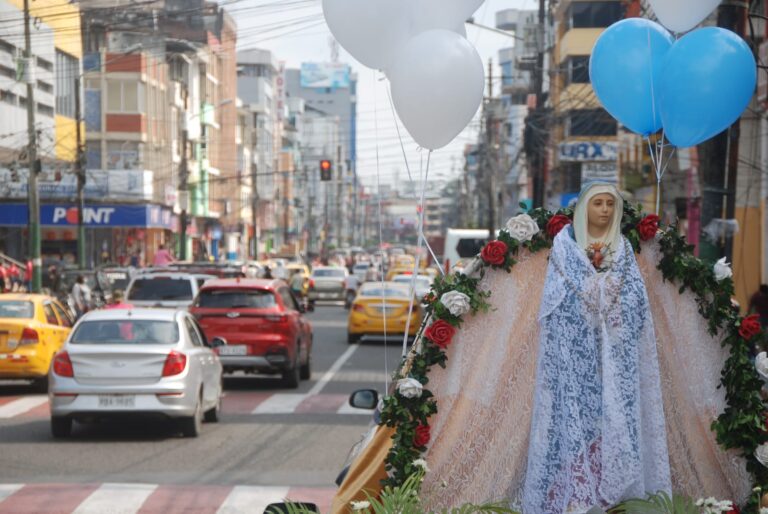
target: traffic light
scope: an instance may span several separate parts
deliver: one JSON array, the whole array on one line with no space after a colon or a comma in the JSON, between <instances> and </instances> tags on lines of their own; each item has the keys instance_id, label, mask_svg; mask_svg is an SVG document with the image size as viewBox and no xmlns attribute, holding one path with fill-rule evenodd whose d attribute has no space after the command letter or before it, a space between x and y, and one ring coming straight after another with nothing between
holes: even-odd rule
<instances>
[{"instance_id":1,"label":"traffic light","mask_svg":"<svg viewBox=\"0 0 768 514\"><path fill-rule=\"evenodd\" d=\"M329 160L321 160L320 163L321 181L332 181L332 162Z\"/></svg>"}]
</instances>

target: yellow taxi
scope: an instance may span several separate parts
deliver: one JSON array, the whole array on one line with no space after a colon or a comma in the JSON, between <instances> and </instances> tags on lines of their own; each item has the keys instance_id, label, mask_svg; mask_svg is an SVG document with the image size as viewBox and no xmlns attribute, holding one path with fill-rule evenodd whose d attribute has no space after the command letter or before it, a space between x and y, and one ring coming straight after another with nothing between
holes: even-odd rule
<instances>
[{"instance_id":1,"label":"yellow taxi","mask_svg":"<svg viewBox=\"0 0 768 514\"><path fill-rule=\"evenodd\" d=\"M356 343L364 336L379 338L383 337L385 333L385 326L387 336L401 337L405 334L411 300L413 305L408 333L409 337L415 336L421 324L422 318L422 311L418 300L410 296L410 289L408 285L389 282L369 282L362 285L351 307L348 322L348 342L352 344Z\"/></svg>"},{"instance_id":2,"label":"yellow taxi","mask_svg":"<svg viewBox=\"0 0 768 514\"><path fill-rule=\"evenodd\" d=\"M396 255L393 260L393 267L410 268L416 267L415 266L416 261L414 256L408 255Z\"/></svg>"},{"instance_id":3,"label":"yellow taxi","mask_svg":"<svg viewBox=\"0 0 768 514\"><path fill-rule=\"evenodd\" d=\"M39 389L45 389L47 385L47 376L54 355L64 344L75 321L64 307L54 298L46 295L13 293L0 295L0 379L31 379Z\"/></svg>"},{"instance_id":4,"label":"yellow taxi","mask_svg":"<svg viewBox=\"0 0 768 514\"><path fill-rule=\"evenodd\" d=\"M403 275L412 275L414 270L414 265L409 267L394 267L388 270L386 276L386 281L392 281L396 276Z\"/></svg>"}]
</instances>

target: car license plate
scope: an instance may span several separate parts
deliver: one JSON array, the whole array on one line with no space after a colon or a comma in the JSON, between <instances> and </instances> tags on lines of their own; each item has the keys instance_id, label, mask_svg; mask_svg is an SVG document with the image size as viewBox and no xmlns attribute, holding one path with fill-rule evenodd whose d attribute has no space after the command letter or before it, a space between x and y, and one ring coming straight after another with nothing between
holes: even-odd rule
<instances>
[{"instance_id":1,"label":"car license plate","mask_svg":"<svg viewBox=\"0 0 768 514\"><path fill-rule=\"evenodd\" d=\"M247 355L247 346L243 345L233 345L231 346L223 346L219 347L219 355L224 356L240 356Z\"/></svg>"},{"instance_id":2,"label":"car license plate","mask_svg":"<svg viewBox=\"0 0 768 514\"><path fill-rule=\"evenodd\" d=\"M111 408L115 407L120 408L128 408L135 407L135 403L136 395L98 395L98 406L101 408Z\"/></svg>"},{"instance_id":3,"label":"car license plate","mask_svg":"<svg viewBox=\"0 0 768 514\"><path fill-rule=\"evenodd\" d=\"M334 294L330 293L320 293L319 297L323 299L333 298L334 296Z\"/></svg>"}]
</instances>

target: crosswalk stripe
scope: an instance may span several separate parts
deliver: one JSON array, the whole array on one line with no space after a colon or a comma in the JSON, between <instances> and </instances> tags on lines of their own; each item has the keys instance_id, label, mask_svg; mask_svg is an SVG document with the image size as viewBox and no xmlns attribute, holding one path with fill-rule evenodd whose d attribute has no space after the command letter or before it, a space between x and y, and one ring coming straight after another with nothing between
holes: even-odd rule
<instances>
[{"instance_id":1,"label":"crosswalk stripe","mask_svg":"<svg viewBox=\"0 0 768 514\"><path fill-rule=\"evenodd\" d=\"M317 381L309 392L310 395L319 394L328 382L332 380L334 376L344 364L351 356L360 345L352 345L337 359L329 370L323 375L321 379Z\"/></svg>"},{"instance_id":2,"label":"crosswalk stripe","mask_svg":"<svg viewBox=\"0 0 768 514\"><path fill-rule=\"evenodd\" d=\"M0 484L0 503L6 498L14 493L23 487L23 484Z\"/></svg>"},{"instance_id":3,"label":"crosswalk stripe","mask_svg":"<svg viewBox=\"0 0 768 514\"><path fill-rule=\"evenodd\" d=\"M157 487L157 485L108 483L103 485L80 504L73 514L134 514L138 512L142 505Z\"/></svg>"},{"instance_id":4,"label":"crosswalk stripe","mask_svg":"<svg viewBox=\"0 0 768 514\"><path fill-rule=\"evenodd\" d=\"M262 513L270 503L283 502L288 495L289 487L241 486L235 486L230 494L220 508L218 509L217 514L241 514L247 512L258 513Z\"/></svg>"},{"instance_id":5,"label":"crosswalk stripe","mask_svg":"<svg viewBox=\"0 0 768 514\"><path fill-rule=\"evenodd\" d=\"M1 406L0 407L0 419L8 419L24 413L47 402L48 401L48 397L44 395L35 395L33 396L24 397Z\"/></svg>"},{"instance_id":6,"label":"crosswalk stripe","mask_svg":"<svg viewBox=\"0 0 768 514\"><path fill-rule=\"evenodd\" d=\"M289 414L294 412L298 405L306 399L308 395L304 394L291 394L277 393L267 399L256 407L252 412L252 414Z\"/></svg>"}]
</instances>

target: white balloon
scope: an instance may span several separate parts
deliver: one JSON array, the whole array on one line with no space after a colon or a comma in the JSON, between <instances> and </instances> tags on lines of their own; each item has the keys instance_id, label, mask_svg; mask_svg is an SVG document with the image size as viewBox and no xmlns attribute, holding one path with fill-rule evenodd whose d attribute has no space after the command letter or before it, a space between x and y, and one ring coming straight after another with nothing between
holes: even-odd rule
<instances>
[{"instance_id":1,"label":"white balloon","mask_svg":"<svg viewBox=\"0 0 768 514\"><path fill-rule=\"evenodd\" d=\"M400 118L413 139L422 147L433 150L449 144L471 121L482 102L484 90L484 67L481 58L471 43L457 33L447 30L430 30L417 35L401 48L387 74L391 83L393 102Z\"/></svg>"},{"instance_id":2,"label":"white balloon","mask_svg":"<svg viewBox=\"0 0 768 514\"><path fill-rule=\"evenodd\" d=\"M386 69L393 55L413 37L425 31L439 29L452 30L463 37L467 36L464 23L485 0L323 0L322 4L326 21L334 37L353 57L366 66L377 69Z\"/></svg>"},{"instance_id":3,"label":"white balloon","mask_svg":"<svg viewBox=\"0 0 768 514\"><path fill-rule=\"evenodd\" d=\"M721 0L649 0L653 10L660 22L666 27L674 32L679 33L687 32L695 27L709 16L710 13L719 5Z\"/></svg>"},{"instance_id":4,"label":"white balloon","mask_svg":"<svg viewBox=\"0 0 768 514\"><path fill-rule=\"evenodd\" d=\"M324 17L332 33L341 46L362 64L375 69L384 69L393 52L411 37L409 20L412 18L411 1L407 0L322 0Z\"/></svg>"}]
</instances>

